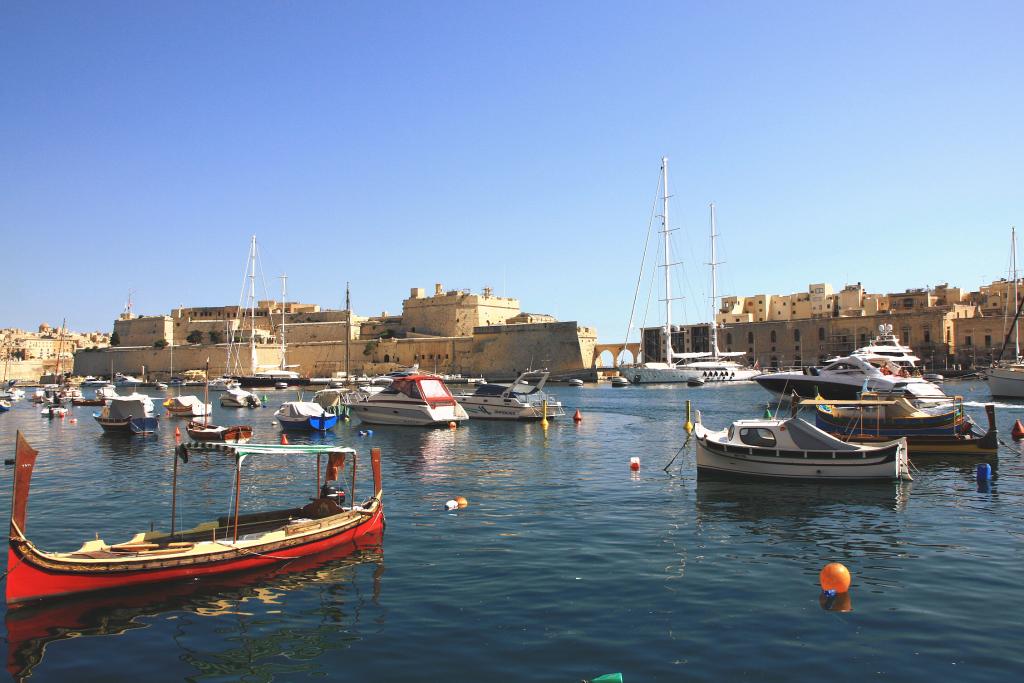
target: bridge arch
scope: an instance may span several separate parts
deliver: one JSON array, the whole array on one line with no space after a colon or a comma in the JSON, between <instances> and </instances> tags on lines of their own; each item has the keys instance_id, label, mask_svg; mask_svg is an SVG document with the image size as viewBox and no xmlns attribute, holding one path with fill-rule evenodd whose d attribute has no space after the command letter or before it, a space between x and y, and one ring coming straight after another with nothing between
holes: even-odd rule
<instances>
[{"instance_id":1,"label":"bridge arch","mask_svg":"<svg viewBox=\"0 0 1024 683\"><path fill-rule=\"evenodd\" d=\"M639 342L629 343L597 344L595 345L591 363L591 368L610 367L616 367L620 364L625 363L627 364L636 362L640 354L640 346ZM609 365L602 364L608 362L612 363Z\"/></svg>"}]
</instances>

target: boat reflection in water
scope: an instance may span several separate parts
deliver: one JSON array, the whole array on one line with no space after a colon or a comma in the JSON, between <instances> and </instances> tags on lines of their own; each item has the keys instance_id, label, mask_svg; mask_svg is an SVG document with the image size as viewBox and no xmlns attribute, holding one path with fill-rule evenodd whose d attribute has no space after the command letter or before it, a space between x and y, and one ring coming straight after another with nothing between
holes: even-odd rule
<instances>
[{"instance_id":1,"label":"boat reflection in water","mask_svg":"<svg viewBox=\"0 0 1024 683\"><path fill-rule=\"evenodd\" d=\"M158 617L175 620L175 638L160 638L161 649L174 642L180 651L171 655L174 662L187 662L199 675L228 666L236 672L248 671L256 675L265 665L270 672L274 659L289 655L290 646L305 648L319 639L322 650L339 649L358 637L362 609L379 602L384 564L380 532L364 536L354 544L346 544L317 555L301 558L275 568L205 578L198 582L165 584L145 589L98 593L8 610L6 617L8 647L7 668L14 680L26 680L43 661L48 645L85 636L118 636L136 629L154 628ZM246 633L240 649L205 654L181 643L189 638L202 642L213 629L222 632L235 628ZM318 619L300 620L288 613L299 604L303 605L296 611L326 615ZM372 566L372 589L368 596L361 575ZM296 629L295 623L314 623L330 620L329 629L322 624ZM267 628L277 611L282 613L279 626ZM258 636L250 622L257 620L263 624ZM190 614L204 619L177 618ZM168 678L181 678L168 670Z\"/></svg>"}]
</instances>

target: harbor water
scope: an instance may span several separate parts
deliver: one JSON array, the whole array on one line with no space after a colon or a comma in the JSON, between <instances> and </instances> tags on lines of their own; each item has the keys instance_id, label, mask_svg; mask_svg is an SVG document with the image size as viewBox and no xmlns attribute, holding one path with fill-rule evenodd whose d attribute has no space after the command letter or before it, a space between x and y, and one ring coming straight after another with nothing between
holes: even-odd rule
<instances>
[{"instance_id":1,"label":"harbor water","mask_svg":"<svg viewBox=\"0 0 1024 683\"><path fill-rule=\"evenodd\" d=\"M1002 444L987 486L976 481L978 458L914 459L914 482L830 485L707 481L696 477L694 452L683 428L687 398L711 428L763 414L768 394L754 383L717 387L610 386L552 387L568 413L545 430L538 424L471 421L454 430L379 426L341 423L327 435L289 433L291 443L336 443L367 451L382 448L387 528L380 545L241 575L75 599L5 611L9 674L37 681L98 680L294 681L298 680L575 682L620 671L627 683L662 681L801 680L1002 681L1024 672L1021 575L1024 528L1024 455L1008 435L1024 404L996 403ZM72 550L88 539L122 542L138 531L169 526L175 424L184 432L184 420L162 419L159 434L133 437L103 434L91 415L97 408L73 408L67 420L41 418L37 406L22 400L0 418L0 448L13 459L16 429L39 451L27 516L27 535L43 550ZM242 511L301 505L315 492L315 468L308 455L247 459L242 482ZM230 512L233 469L225 453L198 453L179 469L179 524L186 527ZM253 423L257 442L279 442L272 411L296 392L267 390L270 407L242 410L215 408L216 424ZM822 609L817 572L830 561L843 562L854 576L847 611ZM961 394L982 428L988 392L983 381L947 382L946 392ZM460 494L470 506L449 512L443 504ZM12 467L6 466L1 495L10 500ZM369 480L361 479L356 497L368 496ZM641 459L639 472L629 471L632 456Z\"/></svg>"}]
</instances>

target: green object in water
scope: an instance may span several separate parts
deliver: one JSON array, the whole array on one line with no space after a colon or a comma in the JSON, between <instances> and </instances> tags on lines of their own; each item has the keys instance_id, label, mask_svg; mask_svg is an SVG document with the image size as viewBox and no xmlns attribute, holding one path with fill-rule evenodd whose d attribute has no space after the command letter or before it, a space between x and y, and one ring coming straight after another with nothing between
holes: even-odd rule
<instances>
[{"instance_id":1,"label":"green object in water","mask_svg":"<svg viewBox=\"0 0 1024 683\"><path fill-rule=\"evenodd\" d=\"M623 677L621 673L611 673L609 674L601 675L591 680L590 683L623 683Z\"/></svg>"},{"instance_id":2,"label":"green object in water","mask_svg":"<svg viewBox=\"0 0 1024 683\"><path fill-rule=\"evenodd\" d=\"M772 414L770 410L770 404L766 403L766 407L764 413L764 419L770 419L772 418Z\"/></svg>"}]
</instances>

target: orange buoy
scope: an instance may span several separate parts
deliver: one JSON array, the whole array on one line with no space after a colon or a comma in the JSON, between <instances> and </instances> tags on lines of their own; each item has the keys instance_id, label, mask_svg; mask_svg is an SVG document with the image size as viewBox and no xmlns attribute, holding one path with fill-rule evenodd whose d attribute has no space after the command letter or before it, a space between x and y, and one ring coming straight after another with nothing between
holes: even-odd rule
<instances>
[{"instance_id":1,"label":"orange buoy","mask_svg":"<svg viewBox=\"0 0 1024 683\"><path fill-rule=\"evenodd\" d=\"M287 436L284 432L283 434L282 432L280 441L281 445L289 445L288 438L287 440Z\"/></svg>"},{"instance_id":2,"label":"orange buoy","mask_svg":"<svg viewBox=\"0 0 1024 683\"><path fill-rule=\"evenodd\" d=\"M1019 440L1024 439L1024 424L1021 423L1020 419L1017 419L1014 424L1011 431L1011 435L1014 440Z\"/></svg>"},{"instance_id":3,"label":"orange buoy","mask_svg":"<svg viewBox=\"0 0 1024 683\"><path fill-rule=\"evenodd\" d=\"M582 421L582 417L580 409L577 409L573 417L573 421L576 423L580 423Z\"/></svg>"},{"instance_id":4,"label":"orange buoy","mask_svg":"<svg viewBox=\"0 0 1024 683\"><path fill-rule=\"evenodd\" d=\"M73 424L77 423L77 418L74 418L74 417L70 419L70 423Z\"/></svg>"},{"instance_id":5,"label":"orange buoy","mask_svg":"<svg viewBox=\"0 0 1024 683\"><path fill-rule=\"evenodd\" d=\"M174 433L176 439L180 439L181 437L180 427L176 425Z\"/></svg>"},{"instance_id":6,"label":"orange buoy","mask_svg":"<svg viewBox=\"0 0 1024 683\"><path fill-rule=\"evenodd\" d=\"M464 508L468 506L468 501L464 496L459 495L454 497L455 502L457 503L459 508Z\"/></svg>"},{"instance_id":7,"label":"orange buoy","mask_svg":"<svg viewBox=\"0 0 1024 683\"><path fill-rule=\"evenodd\" d=\"M844 593L848 592L851 582L851 576L849 571L843 564L836 562L825 564L819 575L820 584L823 591L833 590L837 593Z\"/></svg>"},{"instance_id":8,"label":"orange buoy","mask_svg":"<svg viewBox=\"0 0 1024 683\"><path fill-rule=\"evenodd\" d=\"M632 471L638 471L640 468L640 461L639 457L631 457L630 459L629 466Z\"/></svg>"}]
</instances>

